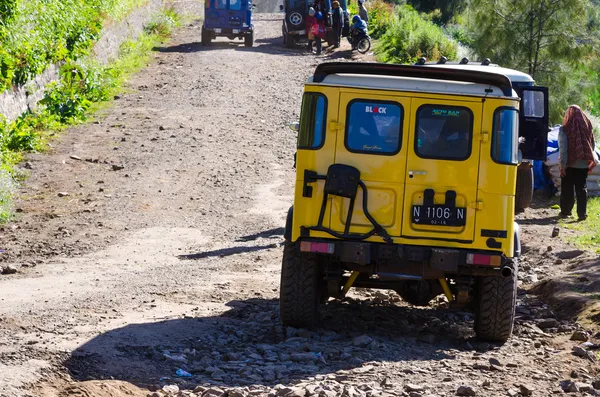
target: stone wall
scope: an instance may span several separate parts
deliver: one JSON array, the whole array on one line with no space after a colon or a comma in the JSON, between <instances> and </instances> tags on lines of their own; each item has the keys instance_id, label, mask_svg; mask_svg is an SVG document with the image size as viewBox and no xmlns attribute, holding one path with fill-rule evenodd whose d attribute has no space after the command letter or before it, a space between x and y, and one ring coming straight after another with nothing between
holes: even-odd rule
<instances>
[{"instance_id":1,"label":"stone wall","mask_svg":"<svg viewBox=\"0 0 600 397\"><path fill-rule=\"evenodd\" d=\"M126 41L137 39L143 31L146 24L165 7L173 7L177 13L185 17L200 17L203 13L203 0L150 0L146 5L133 11L122 21L107 25L103 30L99 39L93 49L93 56L100 62L105 64L117 58L121 44ZM28 110L33 110L38 102L43 98L45 88L47 84L58 79L60 64L49 66L44 72L25 84L0 94L0 115L4 116L8 121L12 121Z\"/></svg>"}]
</instances>

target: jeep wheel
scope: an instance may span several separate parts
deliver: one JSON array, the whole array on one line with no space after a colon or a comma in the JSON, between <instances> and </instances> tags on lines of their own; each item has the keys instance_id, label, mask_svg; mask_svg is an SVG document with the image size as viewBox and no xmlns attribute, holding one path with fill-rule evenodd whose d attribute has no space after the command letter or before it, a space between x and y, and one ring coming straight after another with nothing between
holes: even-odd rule
<instances>
[{"instance_id":1,"label":"jeep wheel","mask_svg":"<svg viewBox=\"0 0 600 397\"><path fill-rule=\"evenodd\" d=\"M478 339L493 342L506 342L512 333L515 314L517 287L517 267L515 262L515 267L510 277L492 276L480 277L477 282L477 309L475 323L475 331Z\"/></svg>"},{"instance_id":2,"label":"jeep wheel","mask_svg":"<svg viewBox=\"0 0 600 397\"><path fill-rule=\"evenodd\" d=\"M206 46L210 45L212 37L211 38L211 33L210 33L204 29L206 28L203 27L201 33L201 41L204 46Z\"/></svg>"},{"instance_id":3,"label":"jeep wheel","mask_svg":"<svg viewBox=\"0 0 600 397\"><path fill-rule=\"evenodd\" d=\"M285 44L287 48L294 48L296 43L295 40L295 39L292 35L286 34L285 35L286 39L285 40Z\"/></svg>"},{"instance_id":4,"label":"jeep wheel","mask_svg":"<svg viewBox=\"0 0 600 397\"><path fill-rule=\"evenodd\" d=\"M244 45L247 47L252 47L254 42L254 31L251 31L250 34L245 36L244 39Z\"/></svg>"},{"instance_id":5,"label":"jeep wheel","mask_svg":"<svg viewBox=\"0 0 600 397\"><path fill-rule=\"evenodd\" d=\"M515 199L515 211L520 212L529 207L531 203L533 198L534 184L534 178L533 167L529 166L523 168L519 167L517 170L517 177Z\"/></svg>"},{"instance_id":6,"label":"jeep wheel","mask_svg":"<svg viewBox=\"0 0 600 397\"><path fill-rule=\"evenodd\" d=\"M299 251L298 245L289 241L285 241L282 265L280 292L280 317L283 324L287 326L292 326L300 328L310 328L315 326L319 320L319 306L322 296L320 289L320 270L317 259L313 254L306 254Z\"/></svg>"}]
</instances>

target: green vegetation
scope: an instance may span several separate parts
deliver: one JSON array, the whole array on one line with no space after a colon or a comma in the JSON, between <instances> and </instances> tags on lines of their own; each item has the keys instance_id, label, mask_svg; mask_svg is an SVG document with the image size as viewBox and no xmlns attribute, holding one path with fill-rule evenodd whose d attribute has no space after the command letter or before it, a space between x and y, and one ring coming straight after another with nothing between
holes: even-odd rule
<instances>
[{"instance_id":1,"label":"green vegetation","mask_svg":"<svg viewBox=\"0 0 600 397\"><path fill-rule=\"evenodd\" d=\"M0 59L0 92L14 85L23 84L29 79L45 70L48 65L63 61L75 60L87 54L93 42L97 39L105 19L120 19L133 9L147 2L147 0L22 0L0 0Z\"/></svg>"},{"instance_id":2,"label":"green vegetation","mask_svg":"<svg viewBox=\"0 0 600 397\"><path fill-rule=\"evenodd\" d=\"M576 236L570 238L569 241L578 247L584 249L590 249L600 254L600 217L597 215L600 214L600 197L589 199L587 209L589 216L585 221L579 222L575 222L572 220L567 220L562 222L562 226L568 229L573 230L578 232Z\"/></svg>"},{"instance_id":3,"label":"green vegetation","mask_svg":"<svg viewBox=\"0 0 600 397\"><path fill-rule=\"evenodd\" d=\"M395 8L388 27L383 35L376 49L379 58L382 62L399 63L411 63L416 61L419 57L423 56L431 60L436 60L443 56L453 60L457 53L457 43L446 35L443 29L432 22L422 18L420 14L409 5L403 5Z\"/></svg>"},{"instance_id":4,"label":"green vegetation","mask_svg":"<svg viewBox=\"0 0 600 397\"><path fill-rule=\"evenodd\" d=\"M167 10L163 14L158 15L146 25L145 32L136 41L126 42L121 45L119 59L109 65L101 65L91 59L84 57L77 59L65 59L60 71L60 81L49 84L46 89L44 98L35 111L26 113L10 124L0 116L0 153L2 165L0 169L0 221L7 221L12 215L11 198L14 187L13 177L18 177L12 167L21 160L21 152L43 150L47 139L71 124L83 122L90 113L121 90L122 85L128 76L144 67L149 60L152 48L164 40L173 26L178 23L176 14Z\"/></svg>"}]
</instances>

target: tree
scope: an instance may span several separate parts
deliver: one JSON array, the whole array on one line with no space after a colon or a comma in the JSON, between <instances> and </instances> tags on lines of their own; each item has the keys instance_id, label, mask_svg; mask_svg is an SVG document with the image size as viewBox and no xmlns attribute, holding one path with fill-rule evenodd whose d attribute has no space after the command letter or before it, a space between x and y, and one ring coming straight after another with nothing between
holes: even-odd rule
<instances>
[{"instance_id":1,"label":"tree","mask_svg":"<svg viewBox=\"0 0 600 397\"><path fill-rule=\"evenodd\" d=\"M588 0L472 0L470 7L471 21L469 29L473 39L474 52L481 58L489 58L496 63L526 72L539 82L551 86L551 116L555 122L560 118L560 109L570 103L585 103L584 94L590 89L585 80L581 81L573 80L581 76L581 69L584 64L591 61L589 55L595 44L590 35L590 30L594 24L590 22L590 10L593 4Z\"/></svg>"}]
</instances>

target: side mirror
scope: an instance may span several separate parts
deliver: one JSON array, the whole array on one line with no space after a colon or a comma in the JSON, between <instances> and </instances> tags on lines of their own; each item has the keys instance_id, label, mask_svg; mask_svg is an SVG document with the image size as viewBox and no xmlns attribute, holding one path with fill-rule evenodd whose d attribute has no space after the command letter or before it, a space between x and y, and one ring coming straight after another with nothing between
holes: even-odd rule
<instances>
[{"instance_id":1,"label":"side mirror","mask_svg":"<svg viewBox=\"0 0 600 397\"><path fill-rule=\"evenodd\" d=\"M282 13L284 10L284 6L282 5L280 5L279 8Z\"/></svg>"},{"instance_id":2,"label":"side mirror","mask_svg":"<svg viewBox=\"0 0 600 397\"><path fill-rule=\"evenodd\" d=\"M289 124L289 126L290 130L294 132L299 132L300 127L300 123L298 122L293 122Z\"/></svg>"}]
</instances>

